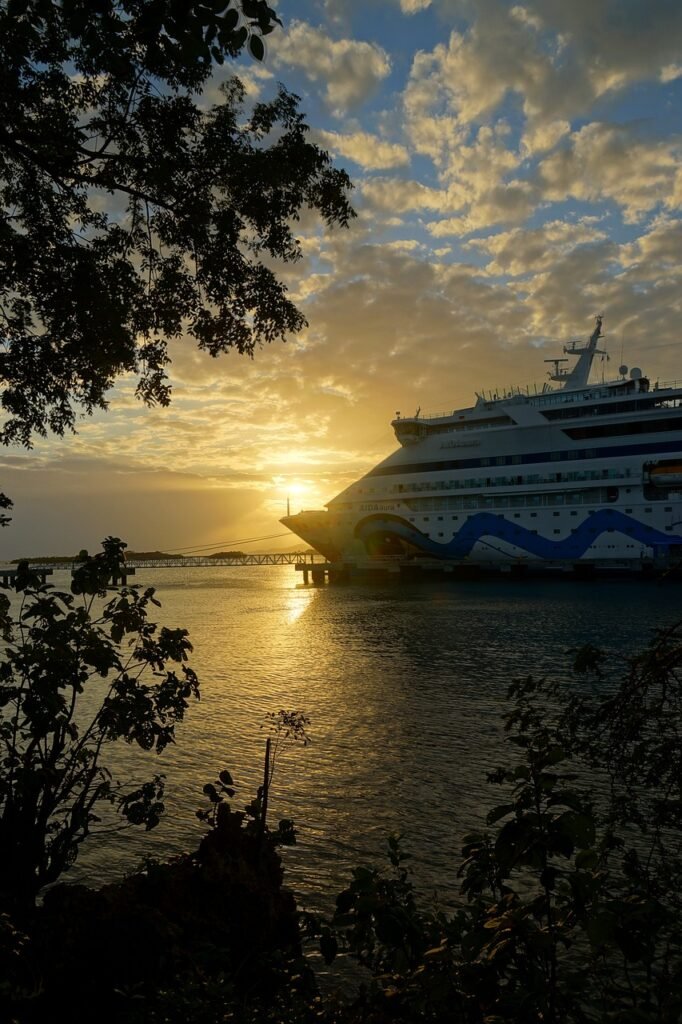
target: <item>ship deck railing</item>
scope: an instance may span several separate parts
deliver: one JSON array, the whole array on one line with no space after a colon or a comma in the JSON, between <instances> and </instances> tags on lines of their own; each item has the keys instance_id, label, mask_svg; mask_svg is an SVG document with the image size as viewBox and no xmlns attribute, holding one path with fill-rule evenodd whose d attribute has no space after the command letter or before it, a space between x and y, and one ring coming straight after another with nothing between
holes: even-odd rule
<instances>
[{"instance_id":1,"label":"ship deck railing","mask_svg":"<svg viewBox=\"0 0 682 1024\"><path fill-rule=\"evenodd\" d=\"M526 397L539 400L539 404L551 404L578 401L586 397L612 397L610 388L614 384L625 383L619 380L589 384L582 388L573 389L553 388L535 383L530 385L515 386L497 389L483 390L475 393L482 402L490 403L503 401L516 397ZM442 420L446 420L463 413L462 409L451 409L443 412L418 413L413 415L397 415L393 423L412 422L426 423ZM682 379L678 380L664 381L658 380L651 384L651 391L672 390L682 389ZM603 388L602 394L595 394L596 388ZM479 425L472 421L472 427L479 429Z\"/></svg>"}]
</instances>

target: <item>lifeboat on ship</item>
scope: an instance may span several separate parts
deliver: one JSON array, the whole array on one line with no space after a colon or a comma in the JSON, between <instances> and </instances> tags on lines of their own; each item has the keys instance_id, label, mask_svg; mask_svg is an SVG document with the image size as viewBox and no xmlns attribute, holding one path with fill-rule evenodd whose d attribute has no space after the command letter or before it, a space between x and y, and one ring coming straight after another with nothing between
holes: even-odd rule
<instances>
[{"instance_id":1,"label":"lifeboat on ship","mask_svg":"<svg viewBox=\"0 0 682 1024\"><path fill-rule=\"evenodd\" d=\"M652 486L663 489L678 489L682 488L682 459L668 460L650 464L644 467L645 471L645 480Z\"/></svg>"}]
</instances>

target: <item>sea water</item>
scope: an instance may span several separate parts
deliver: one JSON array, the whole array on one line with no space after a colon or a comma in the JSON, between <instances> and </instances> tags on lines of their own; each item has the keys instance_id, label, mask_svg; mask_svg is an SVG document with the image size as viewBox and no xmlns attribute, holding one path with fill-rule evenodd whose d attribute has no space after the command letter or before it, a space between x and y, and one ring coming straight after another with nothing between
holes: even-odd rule
<instances>
[{"instance_id":1,"label":"sea water","mask_svg":"<svg viewBox=\"0 0 682 1024\"><path fill-rule=\"evenodd\" d=\"M176 742L160 756L118 742L106 757L115 775L131 784L163 771L166 776L166 812L159 827L150 833L134 828L89 839L67 880L97 883L120 877L148 856L165 857L196 847L204 828L194 812L207 803L201 788L227 767L235 779L237 807L251 799L261 779L265 739L264 716L281 709L302 711L310 717L310 745L284 752L277 761L269 819L294 818L298 844L284 852L287 881L307 909L326 911L358 863L385 864L386 837L401 832L417 885L449 905L456 898L462 836L483 823L486 812L500 797L486 781L487 772L514 756L500 729L507 687L513 678L531 673L561 677L577 687L588 685L583 677L571 677L571 651L588 642L627 654L650 640L655 629L682 619L682 587L638 582L463 582L302 586L292 566L138 570L135 583L155 586L163 608L153 610L160 623L188 628L194 649L190 662L200 677L201 697L177 729Z\"/></svg>"}]
</instances>

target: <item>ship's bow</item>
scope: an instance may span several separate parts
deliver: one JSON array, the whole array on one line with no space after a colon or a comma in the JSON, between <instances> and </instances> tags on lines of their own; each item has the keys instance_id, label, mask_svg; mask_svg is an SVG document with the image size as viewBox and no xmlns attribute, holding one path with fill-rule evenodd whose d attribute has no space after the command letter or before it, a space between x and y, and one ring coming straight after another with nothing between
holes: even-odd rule
<instances>
[{"instance_id":1,"label":"ship's bow","mask_svg":"<svg viewBox=\"0 0 682 1024\"><path fill-rule=\"evenodd\" d=\"M331 532L328 512L321 510L309 510L293 515L283 517L280 521L284 526L330 561L338 561L340 557L340 552Z\"/></svg>"}]
</instances>

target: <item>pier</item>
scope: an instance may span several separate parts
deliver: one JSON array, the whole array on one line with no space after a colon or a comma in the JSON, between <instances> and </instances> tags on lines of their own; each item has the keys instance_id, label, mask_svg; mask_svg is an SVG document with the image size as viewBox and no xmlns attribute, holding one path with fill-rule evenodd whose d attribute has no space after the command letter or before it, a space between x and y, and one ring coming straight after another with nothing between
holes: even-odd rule
<instances>
[{"instance_id":1,"label":"pier","mask_svg":"<svg viewBox=\"0 0 682 1024\"><path fill-rule=\"evenodd\" d=\"M14 583L18 570L16 567L4 567L0 569L0 585L4 587L10 586ZM46 583L46 578L53 573L53 567L30 566L30 571L40 579L42 583Z\"/></svg>"}]
</instances>

